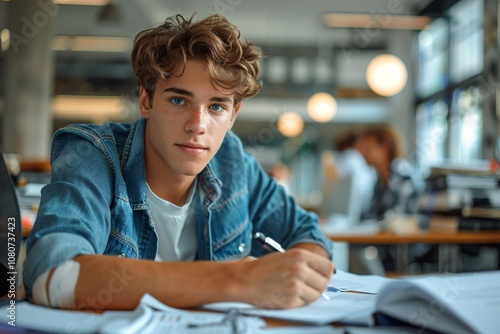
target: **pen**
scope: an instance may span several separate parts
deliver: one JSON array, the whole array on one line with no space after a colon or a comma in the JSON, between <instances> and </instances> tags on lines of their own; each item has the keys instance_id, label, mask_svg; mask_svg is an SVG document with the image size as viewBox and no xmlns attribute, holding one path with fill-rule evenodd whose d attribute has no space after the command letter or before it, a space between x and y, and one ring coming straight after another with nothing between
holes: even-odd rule
<instances>
[{"instance_id":1,"label":"pen","mask_svg":"<svg viewBox=\"0 0 500 334\"><path fill-rule=\"evenodd\" d=\"M270 251L277 251L281 253L285 253L285 249L277 242L271 238L266 236L262 233L260 232L256 232L254 236L255 239L266 249Z\"/></svg>"},{"instance_id":2,"label":"pen","mask_svg":"<svg viewBox=\"0 0 500 334\"><path fill-rule=\"evenodd\" d=\"M277 242L271 238L260 232L256 232L254 236L255 239L266 249L270 251L276 251L281 253L285 253L285 249ZM330 300L330 299L324 292L320 295L326 300Z\"/></svg>"}]
</instances>

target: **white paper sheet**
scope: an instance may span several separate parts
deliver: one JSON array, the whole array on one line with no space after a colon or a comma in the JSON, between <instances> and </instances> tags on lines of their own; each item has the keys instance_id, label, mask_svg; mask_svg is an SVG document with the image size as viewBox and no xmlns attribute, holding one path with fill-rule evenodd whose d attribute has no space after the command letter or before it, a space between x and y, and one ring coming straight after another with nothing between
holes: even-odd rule
<instances>
[{"instance_id":1,"label":"white paper sheet","mask_svg":"<svg viewBox=\"0 0 500 334\"><path fill-rule=\"evenodd\" d=\"M346 290L353 291L369 293L377 293L381 290L384 285L392 280L387 278L374 275L358 275L339 270L333 275L328 286L333 286L342 290Z\"/></svg>"},{"instance_id":2,"label":"white paper sheet","mask_svg":"<svg viewBox=\"0 0 500 334\"><path fill-rule=\"evenodd\" d=\"M149 295L145 295L136 309L132 311L108 311L101 314L86 312L68 311L39 306L25 301L16 303L16 310L15 314L16 326L23 328L58 333L138 333L145 334L152 333L207 334L211 333L218 334L233 333L233 325L237 327L239 333L255 333L265 326L265 321L255 317L235 317L234 322L222 322L226 315L219 313L180 310L166 306ZM8 319L4 314L0 319L1 323L7 323Z\"/></svg>"}]
</instances>

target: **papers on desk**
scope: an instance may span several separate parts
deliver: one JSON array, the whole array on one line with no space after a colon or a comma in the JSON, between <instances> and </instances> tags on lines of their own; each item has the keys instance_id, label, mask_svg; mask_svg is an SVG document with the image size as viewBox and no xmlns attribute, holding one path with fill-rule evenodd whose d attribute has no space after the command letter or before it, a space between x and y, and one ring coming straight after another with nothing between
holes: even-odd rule
<instances>
[{"instance_id":1,"label":"papers on desk","mask_svg":"<svg viewBox=\"0 0 500 334\"><path fill-rule=\"evenodd\" d=\"M265 329L261 330L260 334L305 334L303 333L312 334L346 334L347 332L342 328L336 328L332 326L318 326L314 327L308 326L291 326L287 327L277 327Z\"/></svg>"},{"instance_id":2,"label":"papers on desk","mask_svg":"<svg viewBox=\"0 0 500 334\"><path fill-rule=\"evenodd\" d=\"M344 291L351 291L369 293L377 294L386 284L393 280L384 277L373 275L360 275L354 274L339 270L337 270L337 273L333 275L330 281L329 286L334 286Z\"/></svg>"},{"instance_id":3,"label":"papers on desk","mask_svg":"<svg viewBox=\"0 0 500 334\"><path fill-rule=\"evenodd\" d=\"M16 302L16 325L25 328L48 332L65 333L69 332L92 333L214 333L261 333L278 334L285 329L277 330L263 329L265 324L259 317L275 318L317 325L324 325L334 322L369 326L380 325L388 326L405 324L412 325L417 332L436 331L444 333L495 333L500 327L500 271L471 274L440 275L436 276L399 279L390 279L373 276L361 276L340 271L330 280L330 285L345 292L326 292L331 300L321 299L302 308L283 310L260 309L251 305L240 303L218 303L206 305L203 308L225 312L219 313L198 311L194 312L168 307L147 294L142 298L139 306L133 311L110 311L100 314L59 310L37 306L27 302ZM336 329L325 327L313 327L308 333L336 333ZM9 318L4 315L0 317L0 323L7 323ZM373 327L371 332L390 333ZM356 329L356 333L367 333L367 330ZM408 333L414 333L409 329L404 331ZM241 315L252 315L247 317Z\"/></svg>"},{"instance_id":4,"label":"papers on desk","mask_svg":"<svg viewBox=\"0 0 500 334\"><path fill-rule=\"evenodd\" d=\"M363 324L367 325L371 324L371 316L370 316L375 306L376 294L391 279L375 276L363 276L352 274L342 271L338 271L331 279L329 285L334 287L344 292L334 292L324 291L331 300L326 300L322 298L306 306L297 308L284 310L262 309L249 304L241 303L216 303L204 305L203 308L211 310L222 311L226 311L230 309L236 309L242 314L286 320L290 320L300 322L317 325L322 325L349 319L349 322L359 322L352 317L363 319ZM369 314L369 320L363 316Z\"/></svg>"},{"instance_id":5,"label":"papers on desk","mask_svg":"<svg viewBox=\"0 0 500 334\"><path fill-rule=\"evenodd\" d=\"M470 333L497 333L500 327L500 271L469 274L443 275L427 277L419 277L395 281L388 284L381 290L376 305L376 311L381 314L389 316L424 330L428 329L444 333Z\"/></svg>"},{"instance_id":6,"label":"papers on desk","mask_svg":"<svg viewBox=\"0 0 500 334\"><path fill-rule=\"evenodd\" d=\"M329 301L321 299L304 307L286 310L269 310L259 309L247 304L235 303L220 303L205 305L208 309L224 311L230 308L237 308L241 313L321 325L333 322L371 326L376 325L391 325L403 323L418 329L419 332L434 331L445 333L461 333L465 334L498 332L500 325L500 271L465 274L442 275L391 280L373 276L360 276L341 272L333 276L330 284L337 284L339 288L355 292L328 293Z\"/></svg>"},{"instance_id":7,"label":"papers on desk","mask_svg":"<svg viewBox=\"0 0 500 334\"><path fill-rule=\"evenodd\" d=\"M203 312L195 312L177 309L166 306L147 294L142 298L138 307L133 311L108 311L101 314L85 312L67 311L38 306L28 302L17 302L16 325L22 328L54 333L139 333L143 334L156 333L196 334L215 333L219 334L242 333L258 333L265 324L263 320L253 317L230 316L226 314ZM0 322L5 322L5 317L1 317Z\"/></svg>"}]
</instances>

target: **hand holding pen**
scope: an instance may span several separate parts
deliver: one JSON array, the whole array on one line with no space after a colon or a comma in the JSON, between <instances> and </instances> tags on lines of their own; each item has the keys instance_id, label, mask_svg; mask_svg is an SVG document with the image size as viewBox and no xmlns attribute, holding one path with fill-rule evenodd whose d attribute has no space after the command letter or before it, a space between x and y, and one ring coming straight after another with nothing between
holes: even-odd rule
<instances>
[{"instance_id":1,"label":"hand holding pen","mask_svg":"<svg viewBox=\"0 0 500 334\"><path fill-rule=\"evenodd\" d=\"M277 242L271 238L266 236L262 233L260 232L256 232L254 236L254 237L263 247L264 248L270 251L276 251L281 253L285 253L286 252L284 248ZM330 298L324 292L320 295L326 300L330 300Z\"/></svg>"}]
</instances>

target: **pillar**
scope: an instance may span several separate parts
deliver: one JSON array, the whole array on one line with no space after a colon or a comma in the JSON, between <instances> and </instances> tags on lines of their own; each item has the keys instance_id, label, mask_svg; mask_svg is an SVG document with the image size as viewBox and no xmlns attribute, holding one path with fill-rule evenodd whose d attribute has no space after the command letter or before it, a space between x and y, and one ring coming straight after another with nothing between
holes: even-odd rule
<instances>
[{"instance_id":1,"label":"pillar","mask_svg":"<svg viewBox=\"0 0 500 334\"><path fill-rule=\"evenodd\" d=\"M49 0L17 0L8 2L8 28L10 32L10 45L5 57L5 99L3 119L2 145L5 152L19 154L22 159L45 159L49 157L50 140L52 133L52 120L51 99L53 90L54 74L54 56L50 46L54 30L58 7Z\"/></svg>"},{"instance_id":2,"label":"pillar","mask_svg":"<svg viewBox=\"0 0 500 334\"><path fill-rule=\"evenodd\" d=\"M415 118L416 114L415 103L415 98L414 79L416 74L412 55L414 36L415 32L410 30L390 30L387 35L388 47L388 53L392 54L400 58L406 65L408 72L408 82L402 91L397 95L388 98L387 102L391 123L398 128L403 135L405 142L406 152L406 156L412 156L412 153L415 149Z\"/></svg>"}]
</instances>

